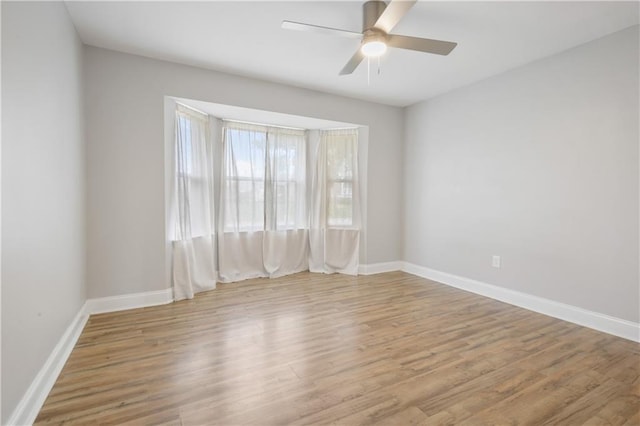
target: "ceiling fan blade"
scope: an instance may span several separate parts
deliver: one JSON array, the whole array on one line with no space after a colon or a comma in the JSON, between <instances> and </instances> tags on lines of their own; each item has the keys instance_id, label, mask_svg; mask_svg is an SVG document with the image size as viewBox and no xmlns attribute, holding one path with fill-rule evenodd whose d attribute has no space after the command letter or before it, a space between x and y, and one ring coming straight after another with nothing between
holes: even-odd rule
<instances>
[{"instance_id":1,"label":"ceiling fan blade","mask_svg":"<svg viewBox=\"0 0 640 426\"><path fill-rule=\"evenodd\" d=\"M457 45L457 43L453 42L407 36L389 34L387 38L387 45L391 47L406 49L441 55L448 55Z\"/></svg>"},{"instance_id":2,"label":"ceiling fan blade","mask_svg":"<svg viewBox=\"0 0 640 426\"><path fill-rule=\"evenodd\" d=\"M345 37L362 39L362 34L357 32L315 25L284 20L280 26L284 29L293 30L304 31L327 35L335 35Z\"/></svg>"},{"instance_id":3,"label":"ceiling fan blade","mask_svg":"<svg viewBox=\"0 0 640 426\"><path fill-rule=\"evenodd\" d=\"M340 72L339 75L347 75L352 73L362 61L365 56L361 51L359 47L358 49L348 62Z\"/></svg>"},{"instance_id":4,"label":"ceiling fan blade","mask_svg":"<svg viewBox=\"0 0 640 426\"><path fill-rule=\"evenodd\" d=\"M388 34L409 10L418 0L392 0L386 7L376 22L374 26Z\"/></svg>"}]
</instances>

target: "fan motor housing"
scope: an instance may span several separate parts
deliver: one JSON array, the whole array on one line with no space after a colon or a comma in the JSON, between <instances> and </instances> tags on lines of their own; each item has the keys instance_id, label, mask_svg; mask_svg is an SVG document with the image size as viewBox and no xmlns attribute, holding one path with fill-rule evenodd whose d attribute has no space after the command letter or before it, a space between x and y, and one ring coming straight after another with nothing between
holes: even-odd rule
<instances>
[{"instance_id":1,"label":"fan motor housing","mask_svg":"<svg viewBox=\"0 0 640 426\"><path fill-rule=\"evenodd\" d=\"M369 30L374 29L374 26L378 19L382 14L387 5L384 1L376 0L371 0L363 3L363 33L365 33Z\"/></svg>"},{"instance_id":2,"label":"fan motor housing","mask_svg":"<svg viewBox=\"0 0 640 426\"><path fill-rule=\"evenodd\" d=\"M387 42L387 35L382 31L374 28L365 31L361 43L363 45L368 43L377 41L382 42L386 44Z\"/></svg>"}]
</instances>

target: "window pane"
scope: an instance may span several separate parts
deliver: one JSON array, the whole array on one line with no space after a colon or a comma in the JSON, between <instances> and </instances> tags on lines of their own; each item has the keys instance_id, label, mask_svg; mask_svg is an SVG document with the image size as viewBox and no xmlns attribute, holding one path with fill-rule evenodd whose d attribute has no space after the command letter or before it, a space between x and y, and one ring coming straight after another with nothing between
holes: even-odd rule
<instances>
[{"instance_id":1,"label":"window pane","mask_svg":"<svg viewBox=\"0 0 640 426\"><path fill-rule=\"evenodd\" d=\"M275 130L269 133L269 171L268 176L272 199L267 200L267 225L268 229L282 230L303 228L307 226L304 191L306 176L305 139L303 132L292 132Z\"/></svg>"},{"instance_id":2,"label":"window pane","mask_svg":"<svg viewBox=\"0 0 640 426\"><path fill-rule=\"evenodd\" d=\"M213 225L213 208L210 190L211 161L208 155L206 132L206 118L187 114L178 110L176 114L176 142L175 146L176 194L177 217L174 237L179 239L190 238L211 234Z\"/></svg>"},{"instance_id":3,"label":"window pane","mask_svg":"<svg viewBox=\"0 0 640 426\"><path fill-rule=\"evenodd\" d=\"M248 178L255 179L264 179L265 173L265 165L266 133L236 129L227 129L227 144L226 161L227 163L225 168L227 176Z\"/></svg>"},{"instance_id":4,"label":"window pane","mask_svg":"<svg viewBox=\"0 0 640 426\"><path fill-rule=\"evenodd\" d=\"M177 118L178 132L178 144L176 144L176 170L179 175L191 175L193 170L193 141L191 132L192 128L191 120L184 116L178 114Z\"/></svg>"},{"instance_id":5,"label":"window pane","mask_svg":"<svg viewBox=\"0 0 640 426\"><path fill-rule=\"evenodd\" d=\"M354 164L354 159L353 144L349 141L347 137L335 137L327 142L327 175L329 180L351 180L353 177L352 165Z\"/></svg>"},{"instance_id":6,"label":"window pane","mask_svg":"<svg viewBox=\"0 0 640 426\"><path fill-rule=\"evenodd\" d=\"M306 226L306 197L304 192L306 184L305 132L296 130L274 128L245 124L231 123L225 129L225 198L225 230L268 230L301 228Z\"/></svg>"},{"instance_id":7,"label":"window pane","mask_svg":"<svg viewBox=\"0 0 640 426\"><path fill-rule=\"evenodd\" d=\"M224 228L228 231L255 231L264 229L264 205L266 145L267 137L266 132L257 130L225 128L225 203Z\"/></svg>"},{"instance_id":8,"label":"window pane","mask_svg":"<svg viewBox=\"0 0 640 426\"><path fill-rule=\"evenodd\" d=\"M264 229L264 181L259 181L229 179L226 181L225 218L225 231L256 231Z\"/></svg>"},{"instance_id":9,"label":"window pane","mask_svg":"<svg viewBox=\"0 0 640 426\"><path fill-rule=\"evenodd\" d=\"M353 182L329 182L328 184L328 207L327 222L329 226L351 226L353 223Z\"/></svg>"},{"instance_id":10,"label":"window pane","mask_svg":"<svg viewBox=\"0 0 640 426\"><path fill-rule=\"evenodd\" d=\"M327 226L350 227L355 226L354 217L354 209L353 190L356 177L357 151L357 131L353 129L341 129L343 130L327 131L321 135L326 144L327 186Z\"/></svg>"},{"instance_id":11,"label":"window pane","mask_svg":"<svg viewBox=\"0 0 640 426\"><path fill-rule=\"evenodd\" d=\"M210 218L209 198L206 192L209 188L202 179L189 178L189 207L191 215L191 231L193 237L206 235L211 231Z\"/></svg>"},{"instance_id":12,"label":"window pane","mask_svg":"<svg viewBox=\"0 0 640 426\"><path fill-rule=\"evenodd\" d=\"M275 188L276 230L295 229L304 227L307 223L303 221L304 219L302 210L304 206L304 200L301 199L298 189L298 183L294 181L281 181L276 183Z\"/></svg>"}]
</instances>

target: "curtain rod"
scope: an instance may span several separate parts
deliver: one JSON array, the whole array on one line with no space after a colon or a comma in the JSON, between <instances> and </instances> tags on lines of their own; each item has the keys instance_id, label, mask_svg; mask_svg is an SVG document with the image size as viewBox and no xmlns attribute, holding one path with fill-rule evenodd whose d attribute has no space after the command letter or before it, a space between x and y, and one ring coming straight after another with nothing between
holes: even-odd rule
<instances>
[{"instance_id":1,"label":"curtain rod","mask_svg":"<svg viewBox=\"0 0 640 426\"><path fill-rule=\"evenodd\" d=\"M220 120L224 121L238 123L243 124L247 124L265 127L273 127L285 129L296 130L304 131L309 129L294 127L293 127L278 125L269 124L253 122L249 121L238 120L223 118Z\"/></svg>"},{"instance_id":2,"label":"curtain rod","mask_svg":"<svg viewBox=\"0 0 640 426\"><path fill-rule=\"evenodd\" d=\"M338 127L332 128L334 127L328 128L326 128L316 129L321 131L336 130L358 130L360 126L357 126L353 127Z\"/></svg>"},{"instance_id":3,"label":"curtain rod","mask_svg":"<svg viewBox=\"0 0 640 426\"><path fill-rule=\"evenodd\" d=\"M325 131L332 130L358 130L359 126L348 127L314 128L302 128L277 125L261 123L246 121L223 118L221 120L223 121L254 125L266 127L273 127L286 129L306 131L313 130Z\"/></svg>"}]
</instances>

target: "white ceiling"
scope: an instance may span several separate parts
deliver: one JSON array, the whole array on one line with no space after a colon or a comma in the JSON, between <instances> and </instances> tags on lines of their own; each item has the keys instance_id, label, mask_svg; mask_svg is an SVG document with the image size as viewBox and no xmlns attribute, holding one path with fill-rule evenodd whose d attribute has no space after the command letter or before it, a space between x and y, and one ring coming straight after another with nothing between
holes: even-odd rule
<instances>
[{"instance_id":1,"label":"white ceiling","mask_svg":"<svg viewBox=\"0 0 640 426\"><path fill-rule=\"evenodd\" d=\"M362 3L349 1L229 2L119 2L67 1L67 8L83 42L90 45L156 58L398 106L406 106L637 24L639 20L639 2L438 2L423 0L417 3L394 29L393 33L459 42L456 48L448 57L390 48L381 61L381 74L377 75L372 64L371 83L367 84L366 61L351 75L339 77L338 73L359 45L358 40L280 29L281 20L292 20L356 31L361 31Z\"/></svg>"}]
</instances>

